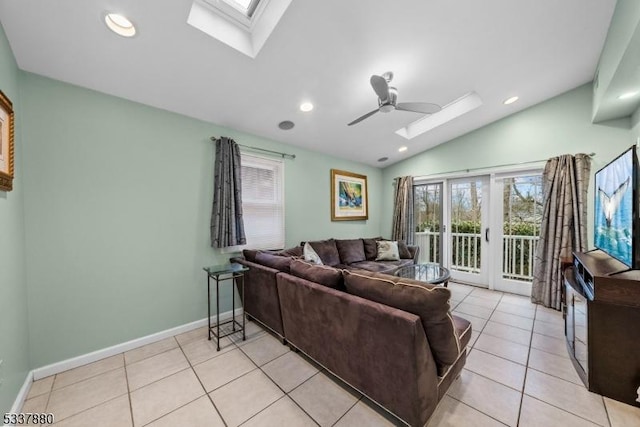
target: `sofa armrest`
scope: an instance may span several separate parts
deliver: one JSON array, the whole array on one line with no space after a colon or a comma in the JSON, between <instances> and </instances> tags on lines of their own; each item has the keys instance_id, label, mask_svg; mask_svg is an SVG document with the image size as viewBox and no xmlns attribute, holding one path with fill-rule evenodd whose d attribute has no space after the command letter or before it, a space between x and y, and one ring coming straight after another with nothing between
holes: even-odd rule
<instances>
[{"instance_id":1,"label":"sofa armrest","mask_svg":"<svg viewBox=\"0 0 640 427\"><path fill-rule=\"evenodd\" d=\"M244 304L243 308L245 313L251 316L272 330L280 336L284 337L284 333L282 325L282 319L277 289L276 278L281 272L276 269L249 261L242 258L235 258L231 261L244 265L250 269L244 273L244 297Z\"/></svg>"}]
</instances>

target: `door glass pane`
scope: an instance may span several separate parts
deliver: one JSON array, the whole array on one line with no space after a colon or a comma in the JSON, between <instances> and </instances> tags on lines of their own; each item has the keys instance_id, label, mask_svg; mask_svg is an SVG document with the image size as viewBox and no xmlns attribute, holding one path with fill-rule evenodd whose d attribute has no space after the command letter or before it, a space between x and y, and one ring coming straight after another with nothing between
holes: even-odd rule
<instances>
[{"instance_id":1,"label":"door glass pane","mask_svg":"<svg viewBox=\"0 0 640 427\"><path fill-rule=\"evenodd\" d=\"M541 175L533 175L504 179L503 206L503 261L502 276L507 279L525 281L532 281L533 269L533 264L542 218L543 200Z\"/></svg>"},{"instance_id":2,"label":"door glass pane","mask_svg":"<svg viewBox=\"0 0 640 427\"><path fill-rule=\"evenodd\" d=\"M423 263L430 262L441 263L442 203L442 183L430 184L414 186L414 222L416 226L415 240L415 244L420 247L419 258L419 262Z\"/></svg>"},{"instance_id":3,"label":"door glass pane","mask_svg":"<svg viewBox=\"0 0 640 427\"><path fill-rule=\"evenodd\" d=\"M452 183L451 188L451 268L455 270L479 274L481 267L480 255L482 238L481 230L482 180L472 180L466 182Z\"/></svg>"}]
</instances>

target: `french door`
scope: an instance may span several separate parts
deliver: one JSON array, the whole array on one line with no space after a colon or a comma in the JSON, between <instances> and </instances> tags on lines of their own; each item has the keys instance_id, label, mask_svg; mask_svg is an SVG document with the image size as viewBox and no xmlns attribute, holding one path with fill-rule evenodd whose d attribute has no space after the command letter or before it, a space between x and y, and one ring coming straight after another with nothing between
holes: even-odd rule
<instances>
[{"instance_id":1,"label":"french door","mask_svg":"<svg viewBox=\"0 0 640 427\"><path fill-rule=\"evenodd\" d=\"M453 280L470 283L484 287L488 287L489 269L488 257L489 253L489 224L488 220L489 206L489 180L487 176L474 177L451 180L448 183L448 212L446 224L446 228L449 232L445 239L447 247L448 265Z\"/></svg>"},{"instance_id":2,"label":"french door","mask_svg":"<svg viewBox=\"0 0 640 427\"><path fill-rule=\"evenodd\" d=\"M542 215L542 183L540 171L533 170L506 174L495 173L486 175L443 179L438 181L421 183L414 186L414 218L416 225L415 242L420 248L419 262L437 262L449 269L453 280L498 290L530 296L534 260Z\"/></svg>"},{"instance_id":3,"label":"french door","mask_svg":"<svg viewBox=\"0 0 640 427\"><path fill-rule=\"evenodd\" d=\"M493 207L496 214L492 216L491 228L496 231L495 237L498 243L492 248L493 288L497 290L530 296L535 256L543 213L543 200L542 175L537 171L528 171L514 175L492 176L492 193L499 195L499 199Z\"/></svg>"}]
</instances>

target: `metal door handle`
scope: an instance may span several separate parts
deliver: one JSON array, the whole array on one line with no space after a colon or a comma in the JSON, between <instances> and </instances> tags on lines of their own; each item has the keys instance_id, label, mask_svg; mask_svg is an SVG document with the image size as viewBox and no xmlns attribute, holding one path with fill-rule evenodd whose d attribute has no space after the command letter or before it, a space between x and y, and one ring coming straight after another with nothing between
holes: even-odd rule
<instances>
[{"instance_id":1,"label":"metal door handle","mask_svg":"<svg viewBox=\"0 0 640 427\"><path fill-rule=\"evenodd\" d=\"M486 242L489 242L489 228L486 228L485 231L485 238Z\"/></svg>"}]
</instances>

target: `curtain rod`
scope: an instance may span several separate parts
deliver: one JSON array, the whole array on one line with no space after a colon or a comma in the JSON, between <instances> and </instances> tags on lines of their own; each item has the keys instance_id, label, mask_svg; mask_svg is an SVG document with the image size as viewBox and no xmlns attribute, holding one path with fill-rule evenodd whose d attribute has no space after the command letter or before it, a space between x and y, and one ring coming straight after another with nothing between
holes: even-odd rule
<instances>
[{"instance_id":1,"label":"curtain rod","mask_svg":"<svg viewBox=\"0 0 640 427\"><path fill-rule=\"evenodd\" d=\"M447 175L462 172L468 173L474 171L489 169L499 168L513 166L525 165L530 164L544 162L548 161L550 159L538 159L540 160L535 160L523 162L497 165L467 169L463 169L446 172L440 172L427 175L421 175L413 178L416 179L421 179L432 176L436 176ZM587 155L592 158L597 154L597 153L593 152ZM398 179L399 177L395 177L394 181Z\"/></svg>"},{"instance_id":2,"label":"curtain rod","mask_svg":"<svg viewBox=\"0 0 640 427\"><path fill-rule=\"evenodd\" d=\"M274 151L257 147L249 146L241 144L238 144L238 146L251 150L282 156L282 158L286 158L295 159L296 155L292 154L282 153L283 152ZM218 140L219 138L213 136L209 138L214 142Z\"/></svg>"}]
</instances>

